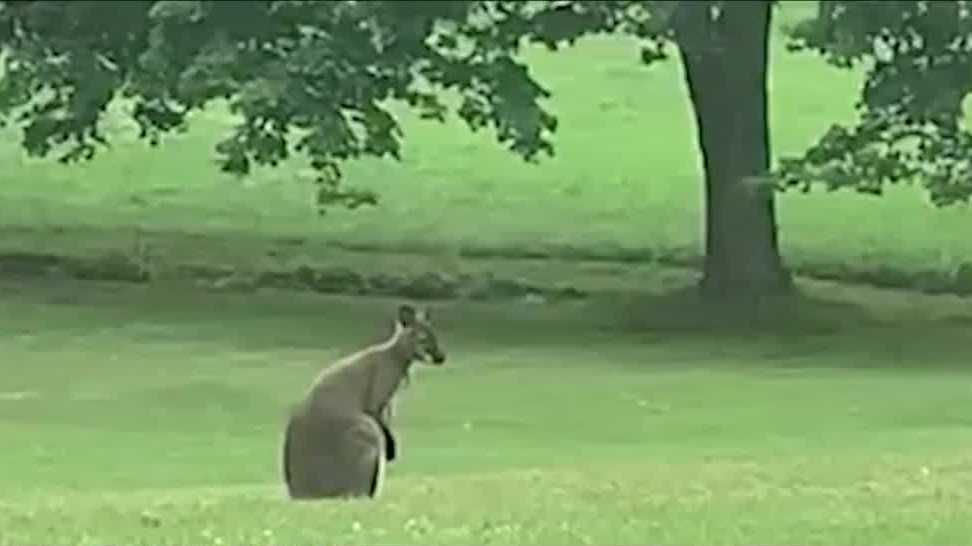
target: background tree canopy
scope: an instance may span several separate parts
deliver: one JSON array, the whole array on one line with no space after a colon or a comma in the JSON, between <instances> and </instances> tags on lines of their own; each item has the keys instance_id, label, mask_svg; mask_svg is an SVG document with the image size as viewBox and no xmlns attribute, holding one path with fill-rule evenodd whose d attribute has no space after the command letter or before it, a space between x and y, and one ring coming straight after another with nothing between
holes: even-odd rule
<instances>
[{"instance_id":1,"label":"background tree canopy","mask_svg":"<svg viewBox=\"0 0 972 546\"><path fill-rule=\"evenodd\" d=\"M2 118L23 127L23 144L30 154L70 161L90 158L110 137L100 127L109 103L125 100L144 137L153 143L190 122L192 113L224 99L241 121L216 147L223 170L245 175L253 164L275 165L294 154L305 154L319 175L319 203L353 206L375 202L376 195L339 183L342 161L366 155L399 157L403 133L387 106L389 100L403 101L431 119L457 114L472 130L491 129L500 143L528 161L552 152L557 118L542 105L549 94L518 55L525 45L537 42L555 50L591 34L617 31L643 40L642 62L664 60L669 43L677 46L696 117L706 188L706 259L703 286L713 297L747 296L789 289L789 278L779 254L772 192L766 183L772 154L766 114L767 46L772 10L769 1L562 1L427 2L391 1L254 1L9 1L0 3L0 40L3 50L0 107ZM972 84L968 71L972 37L967 1L857 2L821 1L817 17L791 29L793 48L817 51L837 66L867 66L856 125L832 127L803 157L780 159L779 187L806 187L815 182L878 194L886 183L919 180L939 205L966 201L971 193L968 153L972 139L961 122L963 100Z\"/></svg>"},{"instance_id":2,"label":"background tree canopy","mask_svg":"<svg viewBox=\"0 0 972 546\"><path fill-rule=\"evenodd\" d=\"M851 1L820 1L818 17L792 29L793 50L809 49L821 53L831 65L849 68L856 65L866 66L866 79L857 104L860 121L853 127L834 126L800 159L781 162L788 184L824 181L831 187L850 187L879 195L883 184L914 180L925 184L934 203L945 205L968 201L972 192L972 181L969 161L972 141L964 120L964 101L972 87L972 4L962 1L855 2Z\"/></svg>"}]
</instances>

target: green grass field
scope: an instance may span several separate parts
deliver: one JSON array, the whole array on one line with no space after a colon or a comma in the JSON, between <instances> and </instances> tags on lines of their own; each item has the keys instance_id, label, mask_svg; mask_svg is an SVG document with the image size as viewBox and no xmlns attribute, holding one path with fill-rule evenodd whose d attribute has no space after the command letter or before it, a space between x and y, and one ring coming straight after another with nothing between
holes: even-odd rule
<instances>
[{"instance_id":1,"label":"green grass field","mask_svg":"<svg viewBox=\"0 0 972 546\"><path fill-rule=\"evenodd\" d=\"M598 38L560 55L530 52L562 121L557 158L529 167L456 123L440 126L402 115L409 135L403 164L364 160L348 166L348 182L380 190L381 207L317 217L312 207L313 189L298 162L237 181L216 174L211 145L231 121L217 110L157 151L135 141L133 127L117 121L114 146L93 163L70 167L24 158L9 129L0 148L0 251L87 256L136 254L156 273L183 264L225 265L244 274L314 261L366 272L484 274L581 289L590 297L575 301L437 302L434 309L450 360L443 369L422 370L402 395L398 424L403 457L389 468L383 496L376 502L289 503L279 476L279 443L286 410L329 359L384 336L395 300L295 292L204 290L178 275L153 274L153 283L134 284L0 277L0 544L634 544L972 544L972 394L969 363L972 317L967 300L799 280L804 299L792 311L770 310L760 332L698 305L683 293L693 273L659 266L654 257L685 261L697 257L700 243L700 185L691 116L676 64L640 68L633 43ZM784 195L780 203L785 258L803 271L831 269L953 272L972 260L968 209L934 210L919 192L903 187L880 199L847 194ZM777 155L800 152L833 121L848 119L860 75L827 68L818 58L786 54L777 42L772 77L772 125ZM564 260L482 258L489 254L572 258Z\"/></svg>"},{"instance_id":2,"label":"green grass field","mask_svg":"<svg viewBox=\"0 0 972 546\"><path fill-rule=\"evenodd\" d=\"M280 433L286 409L328 359L387 333L390 301L274 293L205 295L191 288L3 281L0 285L0 373L4 377L0 394L0 543L5 544L608 544L967 544L972 532L972 428L967 362L971 314L961 300L820 285L803 286L819 310L769 335L693 331L672 321L673 309L659 302L639 306L641 328L618 299L555 305L440 303L435 310L450 360L442 369L421 369L403 395L398 416L403 457L390 468L380 500L295 505L285 499L278 468Z\"/></svg>"}]
</instances>

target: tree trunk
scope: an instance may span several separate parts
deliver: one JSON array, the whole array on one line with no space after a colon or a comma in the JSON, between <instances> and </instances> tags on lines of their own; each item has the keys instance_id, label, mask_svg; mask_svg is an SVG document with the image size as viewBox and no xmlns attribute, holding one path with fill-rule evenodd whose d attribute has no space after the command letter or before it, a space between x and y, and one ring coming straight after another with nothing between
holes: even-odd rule
<instances>
[{"instance_id":1,"label":"tree trunk","mask_svg":"<svg viewBox=\"0 0 972 546\"><path fill-rule=\"evenodd\" d=\"M713 13L711 2L681 1L676 26L679 49L689 94L694 110L704 172L706 221L704 274L700 287L705 298L712 300L754 301L765 295L791 291L792 282L779 254L773 188L757 179L769 171L770 165L767 92L768 46L771 18L770 1L738 0L724 3L719 13Z\"/></svg>"}]
</instances>

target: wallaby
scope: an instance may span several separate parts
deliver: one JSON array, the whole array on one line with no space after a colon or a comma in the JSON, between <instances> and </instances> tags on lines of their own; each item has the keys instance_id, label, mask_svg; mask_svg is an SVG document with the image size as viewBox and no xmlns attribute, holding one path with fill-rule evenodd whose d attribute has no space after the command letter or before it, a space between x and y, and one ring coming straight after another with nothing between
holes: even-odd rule
<instances>
[{"instance_id":1,"label":"wallaby","mask_svg":"<svg viewBox=\"0 0 972 546\"><path fill-rule=\"evenodd\" d=\"M397 456L397 444L390 430L391 400L415 360L442 365L446 360L426 311L417 312L411 305L401 305L398 310L393 333L389 339L342 358L321 372L303 399L290 415L286 428L283 446L283 474L290 497L295 500L341 497L376 497L379 491L386 459L390 461Z\"/></svg>"}]
</instances>

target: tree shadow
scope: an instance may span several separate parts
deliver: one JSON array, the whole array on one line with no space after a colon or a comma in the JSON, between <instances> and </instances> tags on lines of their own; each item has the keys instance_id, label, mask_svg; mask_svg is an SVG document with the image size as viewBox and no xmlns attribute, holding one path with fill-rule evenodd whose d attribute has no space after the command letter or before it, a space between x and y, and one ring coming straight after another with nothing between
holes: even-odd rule
<instances>
[{"instance_id":1,"label":"tree shadow","mask_svg":"<svg viewBox=\"0 0 972 546\"><path fill-rule=\"evenodd\" d=\"M972 365L967 356L972 346L972 338L968 334L972 316L967 300L956 296L934 296L894 290L856 287L824 282L804 282L795 294L764 300L757 305L715 304L703 301L695 287L617 299L598 304L602 330L654 336L669 341L698 341L705 349L718 346L718 351L736 361L744 358L757 367L791 368L810 367L820 368L837 367L829 362L840 362L840 368L935 369L972 371Z\"/></svg>"},{"instance_id":2,"label":"tree shadow","mask_svg":"<svg viewBox=\"0 0 972 546\"><path fill-rule=\"evenodd\" d=\"M578 301L544 304L451 300L430 303L446 348L474 351L501 351L511 348L556 347L560 350L588 351L618 344L652 345L657 350L685 351L685 347L697 347L692 353L711 363L721 354L759 366L826 367L829 360L860 367L967 369L971 315L962 299L944 296L922 296L889 291L827 286L811 283L792 296L763 301L758 306L716 305L703 301L692 287L657 293L619 293ZM214 293L183 285L128 285L108 282L49 281L0 281L0 304L8 310L0 319L0 328L9 335L32 334L83 339L99 332L127 331L126 337L147 342L213 344L242 351L309 350L332 356L381 340L391 332L394 310L401 298L330 296L307 292L265 291L250 293ZM841 359L826 359L826 354L841 354Z\"/></svg>"},{"instance_id":3,"label":"tree shadow","mask_svg":"<svg viewBox=\"0 0 972 546\"><path fill-rule=\"evenodd\" d=\"M686 335L725 336L766 335L803 335L832 334L840 331L848 324L864 324L874 322L873 316L860 304L822 299L800 292L785 296L768 297L757 302L706 302L693 286L661 293L630 295L602 303L605 315L616 318L615 325L623 331L647 331Z\"/></svg>"}]
</instances>

